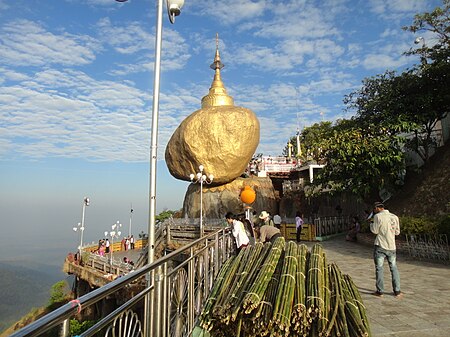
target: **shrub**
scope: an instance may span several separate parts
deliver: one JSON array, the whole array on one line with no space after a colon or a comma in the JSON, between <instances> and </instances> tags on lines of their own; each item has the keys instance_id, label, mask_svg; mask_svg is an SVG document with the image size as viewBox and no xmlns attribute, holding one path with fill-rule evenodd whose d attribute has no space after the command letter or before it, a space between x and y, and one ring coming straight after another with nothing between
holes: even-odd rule
<instances>
[{"instance_id":1,"label":"shrub","mask_svg":"<svg viewBox=\"0 0 450 337\"><path fill-rule=\"evenodd\" d=\"M50 299L49 300L48 307L54 308L55 306L58 307L60 303L66 302L69 296L68 292L68 287L67 282L63 280L56 283L51 287Z\"/></svg>"},{"instance_id":2,"label":"shrub","mask_svg":"<svg viewBox=\"0 0 450 337\"><path fill-rule=\"evenodd\" d=\"M89 320L88 320L81 322L75 319L70 319L70 325L69 329L70 333L70 336L77 336L84 332L94 325L97 321Z\"/></svg>"},{"instance_id":3,"label":"shrub","mask_svg":"<svg viewBox=\"0 0 450 337\"><path fill-rule=\"evenodd\" d=\"M450 239L450 214L446 214L448 215L442 217L438 223L437 228L439 234L446 234L448 239Z\"/></svg>"},{"instance_id":4,"label":"shrub","mask_svg":"<svg viewBox=\"0 0 450 337\"><path fill-rule=\"evenodd\" d=\"M436 234L438 230L437 222L434 218L424 216L420 217L404 216L399 217L400 225L400 229L402 234Z\"/></svg>"}]
</instances>

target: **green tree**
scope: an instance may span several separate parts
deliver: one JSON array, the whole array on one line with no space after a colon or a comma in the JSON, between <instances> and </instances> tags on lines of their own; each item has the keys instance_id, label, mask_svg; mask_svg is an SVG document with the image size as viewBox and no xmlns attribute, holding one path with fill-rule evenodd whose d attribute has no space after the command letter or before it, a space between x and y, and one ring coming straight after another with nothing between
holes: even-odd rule
<instances>
[{"instance_id":1,"label":"green tree","mask_svg":"<svg viewBox=\"0 0 450 337\"><path fill-rule=\"evenodd\" d=\"M56 283L51 287L50 297L48 305L49 307L60 304L63 302L66 302L70 295L69 296L68 286L66 281L60 281Z\"/></svg>"},{"instance_id":2,"label":"green tree","mask_svg":"<svg viewBox=\"0 0 450 337\"><path fill-rule=\"evenodd\" d=\"M401 147L401 139L374 124L369 130L361 126L357 119L351 120L342 120L337 123L321 144L323 157L327 165L320 171L315 180L315 185L331 188L331 191L344 191L353 193L363 199L373 199L381 189L393 190L404 172L404 157Z\"/></svg>"},{"instance_id":3,"label":"green tree","mask_svg":"<svg viewBox=\"0 0 450 337\"><path fill-rule=\"evenodd\" d=\"M322 151L322 142L325 141L332 131L332 123L328 121L324 121L319 123L316 123L309 127L305 127L300 134L300 142L301 154L300 159L304 162L308 162L313 161L319 163L323 162L324 158ZM289 141L292 145L292 153L295 154L297 153L297 136L292 136ZM288 155L288 146L287 144L283 151L283 155Z\"/></svg>"},{"instance_id":4,"label":"green tree","mask_svg":"<svg viewBox=\"0 0 450 337\"><path fill-rule=\"evenodd\" d=\"M173 216L176 212L177 211L168 210L164 210L164 211L158 214L155 218L158 221L163 221Z\"/></svg>"}]
</instances>

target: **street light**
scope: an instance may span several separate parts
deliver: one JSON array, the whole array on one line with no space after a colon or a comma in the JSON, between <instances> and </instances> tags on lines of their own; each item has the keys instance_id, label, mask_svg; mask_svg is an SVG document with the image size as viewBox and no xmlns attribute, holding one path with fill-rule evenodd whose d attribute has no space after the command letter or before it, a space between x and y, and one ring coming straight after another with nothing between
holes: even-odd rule
<instances>
[{"instance_id":1,"label":"street light","mask_svg":"<svg viewBox=\"0 0 450 337\"><path fill-rule=\"evenodd\" d=\"M162 24L163 0L157 0L157 13L155 40L155 51L154 74L153 95L152 116L151 137L150 160L150 175L149 198L148 240L148 264L152 263L154 259L155 242L156 210L156 182L158 123L159 107L160 85L161 58L162 40ZM144 329L149 336L153 331L153 323L151 320L152 316L155 322L160 322L159 317L159 312L153 308L153 291L146 296L146 305L149 305L150 310L146 310L146 321ZM185 0L166 0L166 4L169 16L169 19L172 24L175 22L175 17L181 13L181 9ZM152 273L149 273L147 281L149 286L151 285ZM155 335L158 336L160 335L159 327L157 326ZM126 2L123 0L115 0L119 2Z\"/></svg>"},{"instance_id":2,"label":"street light","mask_svg":"<svg viewBox=\"0 0 450 337\"><path fill-rule=\"evenodd\" d=\"M200 165L199 168L199 172L195 174L190 174L190 178L191 182L196 183L200 183L200 237L204 236L203 235L203 201L202 203L203 185L204 183L209 184L211 184L214 178L214 177L211 173L208 177L203 173L204 169L204 165Z\"/></svg>"},{"instance_id":3,"label":"street light","mask_svg":"<svg viewBox=\"0 0 450 337\"><path fill-rule=\"evenodd\" d=\"M73 227L73 231L80 231L80 244L78 248L78 249L81 255L81 251L83 244L83 235L85 228L85 208L90 205L90 200L88 197L84 197L83 201L82 210L82 216L81 223L78 223L77 227Z\"/></svg>"},{"instance_id":4,"label":"street light","mask_svg":"<svg viewBox=\"0 0 450 337\"><path fill-rule=\"evenodd\" d=\"M420 50L420 56L422 64L426 65L427 63L426 57L425 54L426 50L426 46L424 37L420 36L414 40L415 45L416 44L418 44L422 43L422 44L419 50Z\"/></svg>"},{"instance_id":5,"label":"street light","mask_svg":"<svg viewBox=\"0 0 450 337\"><path fill-rule=\"evenodd\" d=\"M149 237L148 250L148 263L152 263L154 259L155 231L156 203L156 178L157 156L158 117L159 113L160 80L161 60L162 38L162 24L163 0L157 0L157 15L155 41L155 51L154 74L153 97L152 118L150 160L150 189L148 233ZM184 4L184 0L165 0L167 8L169 19L171 23L175 23L175 17L179 15ZM126 2L126 0L115 0L118 2Z\"/></svg>"},{"instance_id":6,"label":"street light","mask_svg":"<svg viewBox=\"0 0 450 337\"><path fill-rule=\"evenodd\" d=\"M120 227L121 229L122 225L118 220L116 223L111 226L111 231L105 231L105 233L104 233L106 237L109 236L111 237L110 254L110 263L112 266L113 262L113 252L114 238L119 238L121 234Z\"/></svg>"}]
</instances>

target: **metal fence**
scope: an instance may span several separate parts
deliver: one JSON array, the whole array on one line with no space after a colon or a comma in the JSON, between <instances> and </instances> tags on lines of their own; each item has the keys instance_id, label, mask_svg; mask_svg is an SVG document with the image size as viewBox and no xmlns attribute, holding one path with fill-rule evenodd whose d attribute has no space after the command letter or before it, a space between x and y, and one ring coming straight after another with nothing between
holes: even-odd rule
<instances>
[{"instance_id":1,"label":"metal fence","mask_svg":"<svg viewBox=\"0 0 450 337\"><path fill-rule=\"evenodd\" d=\"M314 223L316 231L316 237L323 237L331 235L343 233L347 231L351 223L351 220L349 216L334 216L332 217L319 217L314 219Z\"/></svg>"},{"instance_id":2,"label":"metal fence","mask_svg":"<svg viewBox=\"0 0 450 337\"><path fill-rule=\"evenodd\" d=\"M52 329L59 330L59 336L68 336L69 319L86 310L95 310L96 306L113 294L123 298L123 303L118 304L114 310L101 319L93 326L79 336L152 336L161 337L189 335L211 289L215 278L221 266L234 251L234 243L228 229L224 228L216 231L192 242L166 255L152 263L118 278L106 285L95 290L64 305L11 335L12 337L33 336L40 336Z\"/></svg>"},{"instance_id":3,"label":"metal fence","mask_svg":"<svg viewBox=\"0 0 450 337\"><path fill-rule=\"evenodd\" d=\"M409 234L411 235L406 235L408 252L411 257L422 259L441 260L446 262L450 261L450 254L448 244L447 236L444 234L429 235L425 234Z\"/></svg>"}]
</instances>

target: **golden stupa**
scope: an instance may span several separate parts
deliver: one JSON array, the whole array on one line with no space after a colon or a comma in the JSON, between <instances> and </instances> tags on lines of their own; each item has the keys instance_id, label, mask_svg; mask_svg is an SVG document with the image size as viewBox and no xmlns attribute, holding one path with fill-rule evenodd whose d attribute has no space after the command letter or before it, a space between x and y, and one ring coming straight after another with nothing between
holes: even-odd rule
<instances>
[{"instance_id":1,"label":"golden stupa","mask_svg":"<svg viewBox=\"0 0 450 337\"><path fill-rule=\"evenodd\" d=\"M194 112L185 119L175 131L168 143L165 154L165 159L170 173L177 179L189 181L189 174L198 172L199 166L204 165L204 172L207 176L214 175L213 185L221 185L232 181L243 174L259 143L260 131L259 121L253 111L245 108L234 106L234 99L228 95L221 78L221 70L224 66L220 59L218 44L218 38L216 34L216 51L214 61L210 66L215 72L213 81L207 95L202 98L201 109Z\"/></svg>"}]
</instances>

